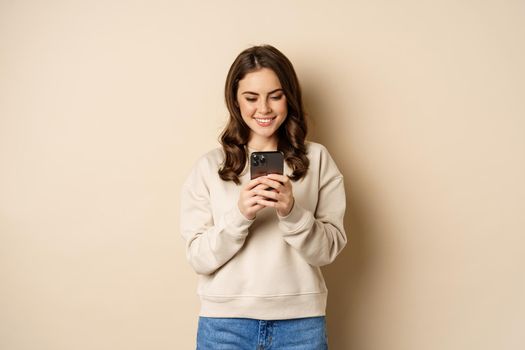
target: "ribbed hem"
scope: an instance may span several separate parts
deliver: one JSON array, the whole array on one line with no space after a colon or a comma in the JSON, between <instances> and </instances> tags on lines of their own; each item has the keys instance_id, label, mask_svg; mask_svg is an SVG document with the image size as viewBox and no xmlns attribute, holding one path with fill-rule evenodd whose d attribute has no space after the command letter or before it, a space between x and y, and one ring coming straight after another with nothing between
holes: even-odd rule
<instances>
[{"instance_id":1,"label":"ribbed hem","mask_svg":"<svg viewBox=\"0 0 525 350\"><path fill-rule=\"evenodd\" d=\"M263 320L271 320L288 319L320 316L324 316L326 311L327 292L319 293L280 296L264 297L254 297L250 296L232 297L224 297L200 296L201 302L201 307L200 316L209 317L232 317L251 318Z\"/></svg>"}]
</instances>

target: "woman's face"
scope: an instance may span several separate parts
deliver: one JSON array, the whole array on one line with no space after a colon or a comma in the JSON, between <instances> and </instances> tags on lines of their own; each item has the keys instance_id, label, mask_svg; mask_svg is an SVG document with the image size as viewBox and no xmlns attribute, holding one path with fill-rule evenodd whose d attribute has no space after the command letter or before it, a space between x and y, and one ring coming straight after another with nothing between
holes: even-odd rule
<instances>
[{"instance_id":1,"label":"woman's face","mask_svg":"<svg viewBox=\"0 0 525 350\"><path fill-rule=\"evenodd\" d=\"M243 119L251 130L251 138L268 139L274 137L275 133L286 118L287 114L287 100L278 78L272 69L263 68L256 71L246 74L243 79L239 81L237 93L237 101Z\"/></svg>"}]
</instances>

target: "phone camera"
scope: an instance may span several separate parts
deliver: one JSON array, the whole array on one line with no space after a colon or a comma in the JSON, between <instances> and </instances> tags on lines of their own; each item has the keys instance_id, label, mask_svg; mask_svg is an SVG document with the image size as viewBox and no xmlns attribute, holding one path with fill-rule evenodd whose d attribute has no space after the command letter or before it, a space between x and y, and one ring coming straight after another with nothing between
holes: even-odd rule
<instances>
[{"instance_id":1,"label":"phone camera","mask_svg":"<svg viewBox=\"0 0 525 350\"><path fill-rule=\"evenodd\" d=\"M257 166L261 165L266 163L266 160L264 155L253 154L251 158L252 165Z\"/></svg>"},{"instance_id":2,"label":"phone camera","mask_svg":"<svg viewBox=\"0 0 525 350\"><path fill-rule=\"evenodd\" d=\"M251 158L252 160L252 165L254 166L258 166L259 164L259 156L255 154L253 154Z\"/></svg>"}]
</instances>

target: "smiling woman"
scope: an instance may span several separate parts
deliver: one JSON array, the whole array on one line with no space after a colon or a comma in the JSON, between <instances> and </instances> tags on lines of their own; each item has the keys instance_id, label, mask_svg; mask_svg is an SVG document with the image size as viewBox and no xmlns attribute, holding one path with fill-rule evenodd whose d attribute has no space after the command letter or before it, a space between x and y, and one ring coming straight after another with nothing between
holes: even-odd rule
<instances>
[{"instance_id":1,"label":"smiling woman","mask_svg":"<svg viewBox=\"0 0 525 350\"><path fill-rule=\"evenodd\" d=\"M187 258L199 277L201 308L197 334L197 349L283 349L294 348L318 350L327 348L325 315L327 291L320 267L332 262L345 246L347 241L343 223L346 202L342 176L326 148L319 144L305 140L307 130L298 80L291 62L273 46L254 46L242 52L231 66L226 80L225 95L230 118L221 136L222 147L213 150L202 156L192 170L181 191L181 232L186 244ZM272 174L251 178L247 170L247 160L253 151L276 151L282 153L284 174Z\"/></svg>"},{"instance_id":2,"label":"smiling woman","mask_svg":"<svg viewBox=\"0 0 525 350\"><path fill-rule=\"evenodd\" d=\"M293 180L298 180L304 176L309 166L309 160L306 154L305 139L307 132L307 127L304 115L301 90L298 79L292 64L282 53L271 45L253 47L245 50L236 58L229 70L225 86L225 98L230 118L221 136L221 141L225 154L224 166L219 170L220 177L226 181L233 181L239 185L239 176L245 168L248 145L256 150L277 149L283 153L286 161L294 171L289 177ZM269 126L271 130L264 133L261 139L256 131L261 129L252 129L254 123L260 126ZM268 121L278 113L284 113L284 117L276 128L271 126L278 123ZM260 125L255 122L252 117L259 118ZM262 147L263 143L267 148ZM286 107L286 111L281 110Z\"/></svg>"},{"instance_id":3,"label":"smiling woman","mask_svg":"<svg viewBox=\"0 0 525 350\"><path fill-rule=\"evenodd\" d=\"M238 94L237 98L240 111L243 119L247 126L253 131L248 142L248 146L255 149L264 150L277 150L278 139L276 132L286 118L287 114L287 105L286 98L277 76L271 69L263 68L262 69L249 73L239 82ZM263 149L266 145L269 149Z\"/></svg>"}]
</instances>

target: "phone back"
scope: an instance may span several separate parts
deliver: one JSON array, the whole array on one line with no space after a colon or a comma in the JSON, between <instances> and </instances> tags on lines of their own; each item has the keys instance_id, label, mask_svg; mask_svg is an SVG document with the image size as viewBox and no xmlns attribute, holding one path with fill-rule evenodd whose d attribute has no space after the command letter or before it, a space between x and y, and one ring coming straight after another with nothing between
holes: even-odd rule
<instances>
[{"instance_id":1,"label":"phone back","mask_svg":"<svg viewBox=\"0 0 525 350\"><path fill-rule=\"evenodd\" d=\"M278 151L268 151L266 152L253 152L250 157L250 169L251 179L266 175L273 173L279 174L283 175L284 161L284 157L282 153Z\"/></svg>"}]
</instances>

